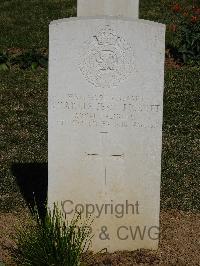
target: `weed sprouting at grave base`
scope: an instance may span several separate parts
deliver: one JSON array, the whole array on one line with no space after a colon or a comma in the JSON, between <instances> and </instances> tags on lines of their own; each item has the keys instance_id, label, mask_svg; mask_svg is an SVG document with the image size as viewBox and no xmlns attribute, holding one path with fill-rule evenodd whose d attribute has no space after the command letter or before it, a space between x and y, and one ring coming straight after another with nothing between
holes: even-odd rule
<instances>
[{"instance_id":1,"label":"weed sprouting at grave base","mask_svg":"<svg viewBox=\"0 0 200 266\"><path fill-rule=\"evenodd\" d=\"M23 226L17 230L16 242L18 248L13 253L15 261L21 265L30 265L34 266L43 265L54 266L52 265L67 266L76 266L81 265L81 257L84 252L87 252L90 246L92 236L90 227L92 223L87 220L82 220L81 215L77 213L70 222L66 222L64 215L57 205L54 205L53 210L48 210L46 217L43 221L40 219L37 212L34 216L34 220L25 229Z\"/></svg>"}]
</instances>

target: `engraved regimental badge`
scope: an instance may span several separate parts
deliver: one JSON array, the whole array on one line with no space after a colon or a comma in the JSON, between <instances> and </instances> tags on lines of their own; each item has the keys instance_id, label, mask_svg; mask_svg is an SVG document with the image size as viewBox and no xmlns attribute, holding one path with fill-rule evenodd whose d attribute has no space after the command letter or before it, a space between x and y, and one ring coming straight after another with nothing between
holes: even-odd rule
<instances>
[{"instance_id":1,"label":"engraved regimental badge","mask_svg":"<svg viewBox=\"0 0 200 266\"><path fill-rule=\"evenodd\" d=\"M128 78L128 77L134 70L134 53L132 48L130 44L116 33L109 25L106 25L95 35L90 38L89 40L84 43L84 47L82 51L81 61L80 65L80 69L82 73L86 80L92 84L97 87L106 88L114 87L119 85L119 83Z\"/></svg>"}]
</instances>

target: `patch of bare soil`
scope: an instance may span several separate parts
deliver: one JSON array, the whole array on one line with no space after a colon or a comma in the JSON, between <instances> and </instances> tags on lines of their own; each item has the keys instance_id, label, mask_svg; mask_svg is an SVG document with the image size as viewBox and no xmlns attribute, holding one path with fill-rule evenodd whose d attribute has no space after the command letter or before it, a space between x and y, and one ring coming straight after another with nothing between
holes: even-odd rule
<instances>
[{"instance_id":1,"label":"patch of bare soil","mask_svg":"<svg viewBox=\"0 0 200 266\"><path fill-rule=\"evenodd\" d=\"M107 253L94 255L91 259L89 266L115 266L119 265L123 266L144 265L187 265L196 266L200 265L200 213L197 214L184 212L175 210L169 211L161 211L161 232L160 245L158 251L142 250L127 252L129 251L116 252L112 254ZM15 265L12 261L10 254L10 249L15 246L14 240L12 240L15 234L15 227L20 224L25 224L28 219L28 213L23 211L19 213L0 214L0 259L5 262L6 265Z\"/></svg>"},{"instance_id":2,"label":"patch of bare soil","mask_svg":"<svg viewBox=\"0 0 200 266\"><path fill-rule=\"evenodd\" d=\"M165 67L168 69L180 69L183 65L184 64L179 64L172 58L165 58Z\"/></svg>"},{"instance_id":3,"label":"patch of bare soil","mask_svg":"<svg viewBox=\"0 0 200 266\"><path fill-rule=\"evenodd\" d=\"M29 218L28 211L26 210L23 210L19 211L21 212L0 214L0 266L2 261L7 265L12 266L16 265L13 261L11 255L11 250L16 247L14 239L15 233L17 228L21 225L26 224Z\"/></svg>"},{"instance_id":4,"label":"patch of bare soil","mask_svg":"<svg viewBox=\"0 0 200 266\"><path fill-rule=\"evenodd\" d=\"M123 266L144 265L188 265L195 266L200 265L200 214L188 213L182 212L175 210L170 211L161 211L161 234L160 243L158 251L138 250L139 251L127 252L129 251L116 252L112 254L101 254L94 256L89 265L92 266L115 266L119 265Z\"/></svg>"}]
</instances>

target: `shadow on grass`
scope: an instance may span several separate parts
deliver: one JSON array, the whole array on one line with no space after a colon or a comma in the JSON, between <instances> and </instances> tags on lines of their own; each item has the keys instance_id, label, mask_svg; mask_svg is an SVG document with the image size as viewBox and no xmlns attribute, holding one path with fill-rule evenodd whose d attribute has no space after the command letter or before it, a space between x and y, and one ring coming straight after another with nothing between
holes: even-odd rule
<instances>
[{"instance_id":1,"label":"shadow on grass","mask_svg":"<svg viewBox=\"0 0 200 266\"><path fill-rule=\"evenodd\" d=\"M48 167L47 163L14 163L11 169L13 174L16 178L17 183L24 198L28 206L33 213L34 205L36 204L40 217L43 219L46 213L47 192L48 182Z\"/></svg>"}]
</instances>

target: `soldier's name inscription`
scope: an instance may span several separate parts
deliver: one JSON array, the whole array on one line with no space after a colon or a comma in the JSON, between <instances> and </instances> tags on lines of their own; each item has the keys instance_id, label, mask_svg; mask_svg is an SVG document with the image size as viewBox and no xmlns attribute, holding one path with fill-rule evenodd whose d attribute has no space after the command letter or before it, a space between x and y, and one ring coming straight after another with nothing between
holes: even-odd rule
<instances>
[{"instance_id":1,"label":"soldier's name inscription","mask_svg":"<svg viewBox=\"0 0 200 266\"><path fill-rule=\"evenodd\" d=\"M51 105L54 111L62 114L56 122L61 125L68 124L75 126L96 127L106 127L125 128L129 127L140 128L155 128L159 127L160 116L161 110L161 104L157 102L144 96L131 95L123 96L113 96L101 94L96 94L82 95L74 93L68 93L62 98L57 97L53 97Z\"/></svg>"}]
</instances>

